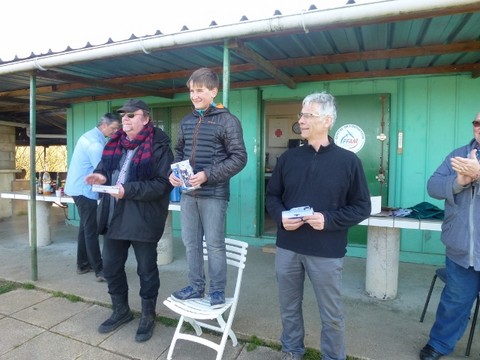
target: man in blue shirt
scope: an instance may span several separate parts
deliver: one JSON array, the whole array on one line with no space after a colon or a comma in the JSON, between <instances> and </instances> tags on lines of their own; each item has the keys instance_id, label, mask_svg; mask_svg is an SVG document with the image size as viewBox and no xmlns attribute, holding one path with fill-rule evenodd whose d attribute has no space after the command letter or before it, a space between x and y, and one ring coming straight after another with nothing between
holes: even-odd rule
<instances>
[{"instance_id":1,"label":"man in blue shirt","mask_svg":"<svg viewBox=\"0 0 480 360\"><path fill-rule=\"evenodd\" d=\"M77 207L80 219L77 247L77 274L84 274L91 271L95 271L97 281L104 281L102 258L100 250L99 241L97 230L97 209L98 193L92 191L91 186L85 182L85 176L91 174L101 160L102 152L106 142L106 137L109 137L117 131L120 125L118 117L114 114L110 113L105 113L101 118L96 127L83 134L79 139L75 147L68 171L65 187L65 194L72 196Z\"/></svg>"}]
</instances>

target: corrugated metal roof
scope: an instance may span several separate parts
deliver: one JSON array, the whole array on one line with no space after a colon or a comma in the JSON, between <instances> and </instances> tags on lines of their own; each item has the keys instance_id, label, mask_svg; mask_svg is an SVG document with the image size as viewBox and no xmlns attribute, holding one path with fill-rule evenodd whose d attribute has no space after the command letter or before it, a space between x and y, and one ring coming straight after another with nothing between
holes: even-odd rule
<instances>
[{"instance_id":1,"label":"corrugated metal roof","mask_svg":"<svg viewBox=\"0 0 480 360\"><path fill-rule=\"evenodd\" d=\"M347 18L342 21L340 10L331 12L331 16L338 16L339 21L327 24L322 20L307 29L279 29L271 32L243 34L229 40L238 42L230 45L231 79L231 88L272 85L283 83L291 87L300 82L426 74L467 72L477 77L480 73L480 3L476 1L462 1L453 6L419 12L390 14L349 22ZM150 95L173 96L177 93L186 91L185 83L192 71L202 66L222 69L224 57L224 41L220 39L195 42L196 29L187 32L192 39L191 43L145 51L141 49L142 43L152 39L161 39L163 35L158 31L155 35L129 39L139 41L138 51L127 54L120 53L104 58L73 62L43 71L37 71L38 132L44 131L65 133L64 127L55 129L48 123L54 109L57 117L69 104L96 99L108 99ZM29 71L0 75L0 119L22 122L28 122ZM40 69L42 60L55 54L36 56L32 54L31 58L0 63L0 72L2 67L37 58ZM358 10L367 13L379 4L374 3L359 6ZM311 14L322 18L322 10L311 10ZM125 43L125 41L110 42L106 45L115 46ZM61 54L74 53L79 50L68 49ZM94 49L100 47L88 45L81 50ZM293 19L302 19L302 13ZM286 17L276 16L281 20Z\"/></svg>"}]
</instances>

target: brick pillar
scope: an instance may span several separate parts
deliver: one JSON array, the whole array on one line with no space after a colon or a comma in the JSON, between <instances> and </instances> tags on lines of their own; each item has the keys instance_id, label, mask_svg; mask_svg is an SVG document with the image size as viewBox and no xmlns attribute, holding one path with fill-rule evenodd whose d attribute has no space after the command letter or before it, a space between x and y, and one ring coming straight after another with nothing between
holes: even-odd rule
<instances>
[{"instance_id":1,"label":"brick pillar","mask_svg":"<svg viewBox=\"0 0 480 360\"><path fill-rule=\"evenodd\" d=\"M15 127L5 126L0 126L0 192L7 191L12 191L12 182L15 178ZM8 199L0 199L0 218L12 217L12 202Z\"/></svg>"}]
</instances>

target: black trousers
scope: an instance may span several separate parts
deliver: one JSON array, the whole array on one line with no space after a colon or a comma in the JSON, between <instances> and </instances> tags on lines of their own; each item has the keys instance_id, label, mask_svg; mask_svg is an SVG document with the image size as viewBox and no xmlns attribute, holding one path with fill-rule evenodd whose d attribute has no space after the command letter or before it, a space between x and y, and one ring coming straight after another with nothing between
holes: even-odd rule
<instances>
[{"instance_id":1,"label":"black trousers","mask_svg":"<svg viewBox=\"0 0 480 360\"><path fill-rule=\"evenodd\" d=\"M137 271L140 281L140 297L143 299L157 299L160 283L159 272L157 262L157 242L148 242L112 239L105 236L104 239L103 256L104 264L104 274L108 284L109 294L119 296L126 295L128 292L127 276L125 270L125 266L128 256L130 246L132 246L134 251L137 262Z\"/></svg>"},{"instance_id":2,"label":"black trousers","mask_svg":"<svg viewBox=\"0 0 480 360\"><path fill-rule=\"evenodd\" d=\"M98 205L96 200L90 199L84 196L73 196L73 199L78 210L80 218L80 223L77 244L77 267L84 267L90 265L97 275L103 268L102 259L99 243L99 237L97 233L97 209Z\"/></svg>"}]
</instances>

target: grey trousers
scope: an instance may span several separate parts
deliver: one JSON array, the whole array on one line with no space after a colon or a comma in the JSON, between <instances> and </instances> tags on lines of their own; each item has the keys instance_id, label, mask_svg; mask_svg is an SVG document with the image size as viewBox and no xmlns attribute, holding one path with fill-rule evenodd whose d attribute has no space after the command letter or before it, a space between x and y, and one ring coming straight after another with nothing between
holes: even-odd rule
<instances>
[{"instance_id":1,"label":"grey trousers","mask_svg":"<svg viewBox=\"0 0 480 360\"><path fill-rule=\"evenodd\" d=\"M279 298L282 327L281 343L283 352L291 352L302 356L305 351L304 339L305 333L302 307L304 288L305 274L307 274L312 285L316 298L321 321L320 342L320 350L324 360L346 360L345 337L345 323L341 296L343 265L343 258L327 258L303 255L277 247L276 251L275 266L279 292Z\"/></svg>"}]
</instances>

